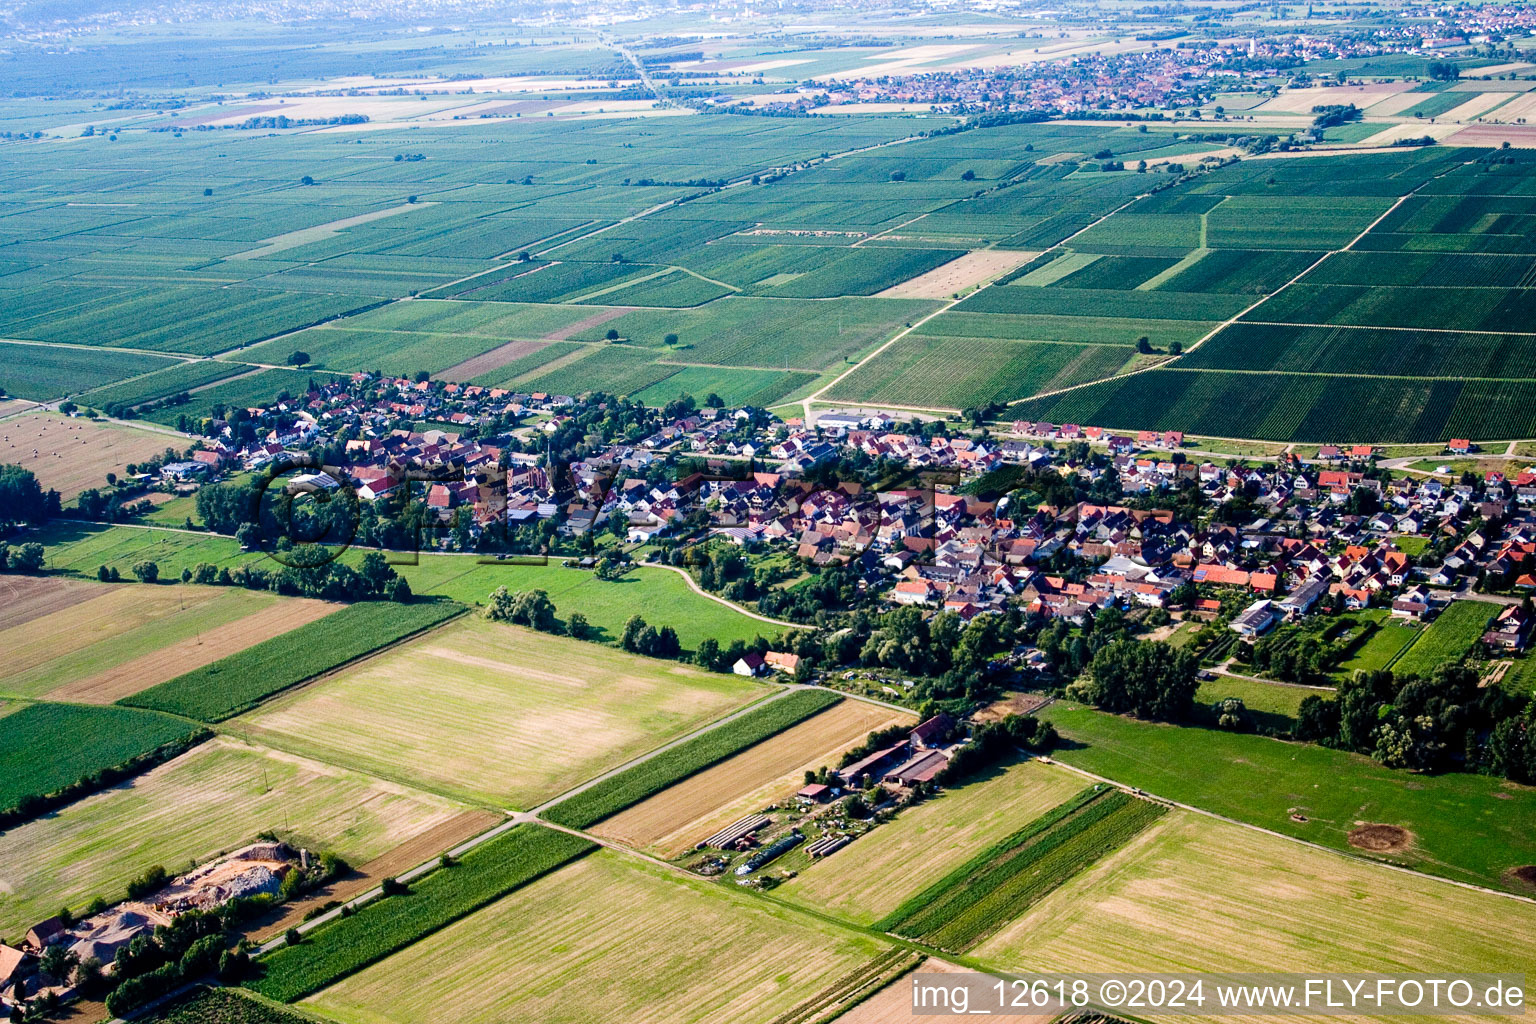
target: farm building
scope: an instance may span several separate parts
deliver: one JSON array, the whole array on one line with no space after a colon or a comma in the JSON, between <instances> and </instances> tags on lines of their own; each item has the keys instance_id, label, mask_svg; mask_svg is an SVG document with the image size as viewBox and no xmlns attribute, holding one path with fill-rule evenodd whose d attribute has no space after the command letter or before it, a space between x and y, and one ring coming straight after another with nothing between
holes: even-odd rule
<instances>
[{"instance_id":1,"label":"farm building","mask_svg":"<svg viewBox=\"0 0 1536 1024\"><path fill-rule=\"evenodd\" d=\"M954 720L947 714L942 712L921 723L911 731L909 741L914 749L927 749L936 747L949 738L954 726Z\"/></svg>"},{"instance_id":2,"label":"farm building","mask_svg":"<svg viewBox=\"0 0 1536 1024\"><path fill-rule=\"evenodd\" d=\"M1253 603L1242 613L1232 621L1230 628L1239 635L1251 637L1260 635L1273 625L1276 618L1272 603L1265 598Z\"/></svg>"},{"instance_id":3,"label":"farm building","mask_svg":"<svg viewBox=\"0 0 1536 1024\"><path fill-rule=\"evenodd\" d=\"M35 962L29 954L22 950L0 944L0 1009L7 1009L16 1004L18 994L24 995L26 979L35 972Z\"/></svg>"},{"instance_id":4,"label":"farm building","mask_svg":"<svg viewBox=\"0 0 1536 1024\"><path fill-rule=\"evenodd\" d=\"M949 759L945 752L937 749L928 749L920 752L905 762L884 775L884 782L908 788L930 782L948 766Z\"/></svg>"},{"instance_id":5,"label":"farm building","mask_svg":"<svg viewBox=\"0 0 1536 1024\"><path fill-rule=\"evenodd\" d=\"M766 663L772 669L790 674L794 674L798 669L802 659L797 655L782 652L770 651L763 656Z\"/></svg>"},{"instance_id":6,"label":"farm building","mask_svg":"<svg viewBox=\"0 0 1536 1024\"><path fill-rule=\"evenodd\" d=\"M57 941L66 933L66 927L58 917L51 917L29 928L25 936L25 945L30 949L40 951Z\"/></svg>"},{"instance_id":7,"label":"farm building","mask_svg":"<svg viewBox=\"0 0 1536 1024\"><path fill-rule=\"evenodd\" d=\"M834 775L843 788L862 788L857 784L866 778L880 778L885 770L896 764L909 748L907 743L902 743L876 751L836 771Z\"/></svg>"},{"instance_id":8,"label":"farm building","mask_svg":"<svg viewBox=\"0 0 1536 1024\"><path fill-rule=\"evenodd\" d=\"M733 673L741 676L750 677L762 676L767 670L767 662L764 657L755 653L748 653L736 661L732 669Z\"/></svg>"},{"instance_id":9,"label":"farm building","mask_svg":"<svg viewBox=\"0 0 1536 1024\"><path fill-rule=\"evenodd\" d=\"M831 787L823 784L813 783L804 787L795 794L797 798L817 803L824 803L831 798L832 792Z\"/></svg>"}]
</instances>

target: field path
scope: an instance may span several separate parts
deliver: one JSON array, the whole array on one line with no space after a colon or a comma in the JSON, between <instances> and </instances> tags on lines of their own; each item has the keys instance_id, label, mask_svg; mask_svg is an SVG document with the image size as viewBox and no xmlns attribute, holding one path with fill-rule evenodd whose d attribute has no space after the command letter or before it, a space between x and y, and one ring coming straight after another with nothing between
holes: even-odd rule
<instances>
[{"instance_id":1,"label":"field path","mask_svg":"<svg viewBox=\"0 0 1536 1024\"><path fill-rule=\"evenodd\" d=\"M1348 251L1409 199L1430 183L1449 171L1430 177L1407 193L1401 196L1387 209L1340 249L1328 251L1274 291L1262 297L1216 326L1183 350L1183 355L1191 354L1212 338L1240 320L1246 315L1297 282L1337 252ZM1158 362L1126 373L1040 393L1006 403L1010 406L1037 399L1057 396L1110 380L1117 380L1163 368L1167 362Z\"/></svg>"},{"instance_id":2,"label":"field path","mask_svg":"<svg viewBox=\"0 0 1536 1024\"><path fill-rule=\"evenodd\" d=\"M877 357L897 342L934 318L958 305L964 299L952 298L937 310L917 320L910 326L899 332L801 401L805 423L809 426L813 420L812 404L850 375ZM1134 197L1059 241L1044 251L1049 251L1064 245L1143 198L1146 193ZM912 407L889 406L904 411L926 411L957 412L960 411L935 407L919 409ZM964 298L968 299L993 285L993 280L982 284Z\"/></svg>"},{"instance_id":3,"label":"field path","mask_svg":"<svg viewBox=\"0 0 1536 1024\"><path fill-rule=\"evenodd\" d=\"M704 590L687 571L679 567L668 565L653 565L648 567L670 570L682 576L695 593L705 598L727 607L753 620L790 629L801 629L810 628L804 625L776 619L751 611L724 598Z\"/></svg>"}]
</instances>

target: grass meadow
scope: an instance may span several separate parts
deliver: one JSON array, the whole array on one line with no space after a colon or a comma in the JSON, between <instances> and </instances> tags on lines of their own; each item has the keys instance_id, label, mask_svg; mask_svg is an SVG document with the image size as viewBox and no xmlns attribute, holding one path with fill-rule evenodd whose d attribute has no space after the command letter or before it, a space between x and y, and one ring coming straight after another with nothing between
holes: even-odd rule
<instances>
[{"instance_id":1,"label":"grass meadow","mask_svg":"<svg viewBox=\"0 0 1536 1024\"><path fill-rule=\"evenodd\" d=\"M1414 835L1408 850L1390 856L1394 862L1462 881L1502 888L1508 870L1536 863L1536 790L1490 777L1458 773L1424 777L1386 768L1360 755L1255 735L1144 722L1058 701L1048 715L1070 743L1056 755L1063 762L1167 798L1339 850L1350 850L1347 834L1361 822L1397 825Z\"/></svg>"}]
</instances>

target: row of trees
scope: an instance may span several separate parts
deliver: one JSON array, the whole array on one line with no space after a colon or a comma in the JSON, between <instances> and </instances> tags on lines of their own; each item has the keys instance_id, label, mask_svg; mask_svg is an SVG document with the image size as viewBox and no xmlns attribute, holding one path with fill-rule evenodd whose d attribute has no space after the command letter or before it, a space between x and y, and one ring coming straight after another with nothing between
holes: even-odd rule
<instances>
[{"instance_id":1,"label":"row of trees","mask_svg":"<svg viewBox=\"0 0 1536 1024\"><path fill-rule=\"evenodd\" d=\"M1336 688L1336 697L1307 696L1299 705L1294 737L1364 754L1389 767L1433 771L1461 768L1499 775L1521 783L1536 783L1536 702L1498 686L1483 687L1475 668L1445 664L1426 676L1395 676L1389 671L1359 672Z\"/></svg>"},{"instance_id":2,"label":"row of trees","mask_svg":"<svg viewBox=\"0 0 1536 1024\"><path fill-rule=\"evenodd\" d=\"M1180 721L1193 717L1194 697L1199 685L1197 655L1162 642L1126 639L1109 644L1094 654L1088 673L1067 687L1068 695L1106 711L1132 714L1140 718L1164 721Z\"/></svg>"}]
</instances>

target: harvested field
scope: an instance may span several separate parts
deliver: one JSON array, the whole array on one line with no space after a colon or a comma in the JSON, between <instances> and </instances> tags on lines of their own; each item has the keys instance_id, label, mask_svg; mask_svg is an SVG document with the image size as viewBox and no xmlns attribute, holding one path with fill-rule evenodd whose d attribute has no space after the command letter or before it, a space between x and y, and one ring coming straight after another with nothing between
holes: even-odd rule
<instances>
[{"instance_id":1,"label":"harvested field","mask_svg":"<svg viewBox=\"0 0 1536 1024\"><path fill-rule=\"evenodd\" d=\"M767 1023L783 1010L809 998L886 951L883 940L836 927L724 887L682 877L601 849L306 999L301 1006L346 1024L497 1024L510 1021L539 1021L545 1024L682 1024L686 1022Z\"/></svg>"},{"instance_id":2,"label":"harvested field","mask_svg":"<svg viewBox=\"0 0 1536 1024\"><path fill-rule=\"evenodd\" d=\"M547 347L546 343L522 340L510 342L439 372L436 376L449 381L466 381L482 374L492 373L513 362Z\"/></svg>"},{"instance_id":3,"label":"harvested field","mask_svg":"<svg viewBox=\"0 0 1536 1024\"><path fill-rule=\"evenodd\" d=\"M906 901L873 927L919 940L935 948L956 951L968 949L1132 839L1167 812L1164 805L1130 796L1124 791L1095 785L1022 827L1010 837L988 847L930 887Z\"/></svg>"},{"instance_id":4,"label":"harvested field","mask_svg":"<svg viewBox=\"0 0 1536 1024\"><path fill-rule=\"evenodd\" d=\"M1347 842L1353 847L1376 853L1395 853L1408 849L1412 842L1412 834L1402 827L1384 824L1372 824L1368 823L1357 827L1348 833Z\"/></svg>"},{"instance_id":5,"label":"harvested field","mask_svg":"<svg viewBox=\"0 0 1536 1024\"><path fill-rule=\"evenodd\" d=\"M836 1018L834 1024L891 1024L898 1021L929 1019L913 1013L910 974L898 979L867 1000ZM1048 1024L1057 1014L1053 1011L1040 1014L989 1014L986 1020L1000 1024ZM913 973L930 974L969 973L973 970L931 957L918 966Z\"/></svg>"},{"instance_id":6,"label":"harvested field","mask_svg":"<svg viewBox=\"0 0 1536 1024\"><path fill-rule=\"evenodd\" d=\"M0 422L0 461L17 464L34 473L43 487L57 490L66 503L88 488L106 486L105 476L109 472L125 475L125 466L162 453L170 446L185 447L185 439L156 432L46 412L36 412Z\"/></svg>"},{"instance_id":7,"label":"harvested field","mask_svg":"<svg viewBox=\"0 0 1536 1024\"><path fill-rule=\"evenodd\" d=\"M1002 839L1081 790L1083 778L1057 766L1029 760L997 770L900 813L895 820L858 839L848 852L823 860L775 891L788 899L866 926L887 915L905 900L933 884L981 850Z\"/></svg>"},{"instance_id":8,"label":"harvested field","mask_svg":"<svg viewBox=\"0 0 1536 1024\"><path fill-rule=\"evenodd\" d=\"M1029 693L1016 693L1000 699L978 710L972 717L977 721L998 721L1011 714L1024 715L1033 714L1048 701L1048 697L1039 694Z\"/></svg>"},{"instance_id":9,"label":"harvested field","mask_svg":"<svg viewBox=\"0 0 1536 1024\"><path fill-rule=\"evenodd\" d=\"M760 684L471 617L412 641L239 718L236 728L269 744L478 803L528 807L724 714L767 691Z\"/></svg>"},{"instance_id":10,"label":"harvested field","mask_svg":"<svg viewBox=\"0 0 1536 1024\"><path fill-rule=\"evenodd\" d=\"M250 614L129 660L97 674L74 679L47 693L48 699L93 703L111 703L316 620L337 610L339 605L319 600L284 598Z\"/></svg>"},{"instance_id":11,"label":"harvested field","mask_svg":"<svg viewBox=\"0 0 1536 1024\"><path fill-rule=\"evenodd\" d=\"M258 928L251 936L257 941L264 941L302 922L306 913L331 901L345 902L381 884L384 878L397 876L490 829L503 820L503 816L489 811L469 810L453 817L354 869L341 879L281 908L281 914Z\"/></svg>"},{"instance_id":12,"label":"harvested field","mask_svg":"<svg viewBox=\"0 0 1536 1024\"><path fill-rule=\"evenodd\" d=\"M1536 959L1530 904L1391 870L1175 809L1123 848L1076 877L972 952L993 970L1068 968L1080 971L1362 971L1409 974L1438 970L1451 949L1461 971L1519 971Z\"/></svg>"},{"instance_id":13,"label":"harvested field","mask_svg":"<svg viewBox=\"0 0 1536 1024\"><path fill-rule=\"evenodd\" d=\"M609 307L565 327L560 328L544 335L544 341L563 341L634 311L631 307Z\"/></svg>"},{"instance_id":14,"label":"harvested field","mask_svg":"<svg viewBox=\"0 0 1536 1024\"><path fill-rule=\"evenodd\" d=\"M331 850L353 863L365 863L456 817L464 810L452 802L328 765L218 737L141 776L0 835L0 934L8 937L66 904L78 910L94 896L117 897L126 881L159 864L174 873L252 840L263 830L272 830L314 850Z\"/></svg>"},{"instance_id":15,"label":"harvested field","mask_svg":"<svg viewBox=\"0 0 1536 1024\"><path fill-rule=\"evenodd\" d=\"M1536 148L1536 125L1478 124L1463 129L1445 141L1459 146L1497 148L1507 143L1512 148Z\"/></svg>"},{"instance_id":16,"label":"harvested field","mask_svg":"<svg viewBox=\"0 0 1536 1024\"><path fill-rule=\"evenodd\" d=\"M10 575L0 578L0 594L4 599L0 604L0 633L38 618L42 618L93 598L106 589L87 583L48 577L32 577Z\"/></svg>"},{"instance_id":17,"label":"harvested field","mask_svg":"<svg viewBox=\"0 0 1536 1024\"><path fill-rule=\"evenodd\" d=\"M1310 113L1316 106L1334 104L1352 104L1364 108L1411 88L1406 82L1374 82L1368 85L1352 86L1336 85L1284 90L1278 96L1254 109L1265 112Z\"/></svg>"},{"instance_id":18,"label":"harvested field","mask_svg":"<svg viewBox=\"0 0 1536 1024\"><path fill-rule=\"evenodd\" d=\"M55 611L0 632L0 645L8 654L0 668L0 690L24 696L37 696L70 678L67 670L83 661L120 657L121 643L111 644L128 634L150 631L168 618L189 622L223 597L237 593L212 588L123 584L92 588L89 599L68 604Z\"/></svg>"},{"instance_id":19,"label":"harvested field","mask_svg":"<svg viewBox=\"0 0 1536 1024\"><path fill-rule=\"evenodd\" d=\"M835 767L842 752L858 743L870 732L905 721L916 724L916 718L857 700L847 700L655 795L604 821L591 832L670 858L680 855L706 836L755 808L783 799L803 784L803 771L827 765Z\"/></svg>"},{"instance_id":20,"label":"harvested field","mask_svg":"<svg viewBox=\"0 0 1536 1024\"><path fill-rule=\"evenodd\" d=\"M973 251L931 270L877 293L876 297L944 299L954 293L991 280L1023 265L1038 256L1040 252L999 250Z\"/></svg>"}]
</instances>

